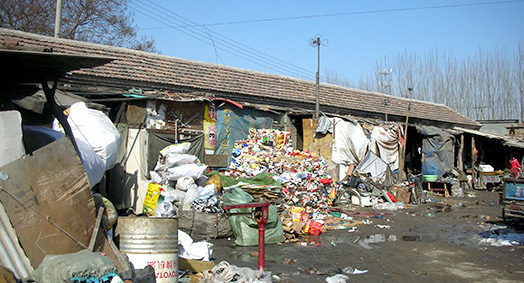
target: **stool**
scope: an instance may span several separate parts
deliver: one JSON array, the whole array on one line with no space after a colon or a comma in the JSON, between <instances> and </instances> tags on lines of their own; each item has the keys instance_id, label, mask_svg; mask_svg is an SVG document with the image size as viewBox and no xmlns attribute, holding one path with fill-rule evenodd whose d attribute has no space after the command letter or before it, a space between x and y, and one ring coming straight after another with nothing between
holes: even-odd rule
<instances>
[{"instance_id":1,"label":"stool","mask_svg":"<svg viewBox=\"0 0 524 283\"><path fill-rule=\"evenodd\" d=\"M445 182L423 182L427 184L427 189L430 193L432 196L434 192L442 192L446 198L450 196L450 194L448 190L448 184Z\"/></svg>"}]
</instances>

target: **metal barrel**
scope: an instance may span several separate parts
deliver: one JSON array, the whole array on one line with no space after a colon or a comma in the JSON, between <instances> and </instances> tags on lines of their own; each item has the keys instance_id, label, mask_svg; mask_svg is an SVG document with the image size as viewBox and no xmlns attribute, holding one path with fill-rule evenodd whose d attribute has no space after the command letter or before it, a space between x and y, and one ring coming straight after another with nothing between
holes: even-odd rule
<instances>
[{"instance_id":1,"label":"metal barrel","mask_svg":"<svg viewBox=\"0 0 524 283\"><path fill-rule=\"evenodd\" d=\"M119 217L115 233L119 243L120 251L126 254L133 265L135 269L142 269L148 265L152 266L155 270L156 283L170 283L177 282L178 276L178 218L136 217Z\"/></svg>"}]
</instances>

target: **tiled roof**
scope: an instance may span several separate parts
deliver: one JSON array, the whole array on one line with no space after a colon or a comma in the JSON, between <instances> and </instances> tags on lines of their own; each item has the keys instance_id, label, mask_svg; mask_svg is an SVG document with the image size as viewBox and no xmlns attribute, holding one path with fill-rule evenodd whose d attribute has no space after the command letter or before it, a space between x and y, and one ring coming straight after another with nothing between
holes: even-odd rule
<instances>
[{"instance_id":1,"label":"tiled roof","mask_svg":"<svg viewBox=\"0 0 524 283\"><path fill-rule=\"evenodd\" d=\"M315 82L283 76L214 64L177 58L168 56L103 45L49 37L6 29L0 29L0 41L13 36L23 46L49 47L58 53L89 55L98 55L116 58L116 60L103 66L75 71L75 73L99 77L127 80L134 80L156 84L169 85L207 91L237 94L268 99L281 99L315 104ZM478 128L480 124L445 105L403 98L328 84L320 84L320 105L345 108L357 111L380 114L384 113L384 99L389 99L387 110L389 115L405 116L408 112L408 104L412 104L408 115L413 118Z\"/></svg>"}]
</instances>

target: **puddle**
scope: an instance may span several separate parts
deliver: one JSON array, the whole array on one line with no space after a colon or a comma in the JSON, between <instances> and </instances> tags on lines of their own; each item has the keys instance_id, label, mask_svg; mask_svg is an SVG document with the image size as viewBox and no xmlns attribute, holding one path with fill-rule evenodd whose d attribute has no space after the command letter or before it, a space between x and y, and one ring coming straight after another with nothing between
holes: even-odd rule
<instances>
[{"instance_id":1,"label":"puddle","mask_svg":"<svg viewBox=\"0 0 524 283\"><path fill-rule=\"evenodd\" d=\"M254 251L249 252L241 251L233 251L230 255L229 257L236 260L244 262L258 262L258 252ZM287 264L291 263L290 261L286 259L281 256L273 256L270 254L268 254L268 250L266 248L265 256L265 258L264 256L266 262L272 262L276 263Z\"/></svg>"},{"instance_id":2,"label":"puddle","mask_svg":"<svg viewBox=\"0 0 524 283\"><path fill-rule=\"evenodd\" d=\"M375 244L387 242L396 242L398 239L396 235L376 234L367 237L363 239L357 239L358 244L362 247L366 249L374 249L369 245L371 244Z\"/></svg>"}]
</instances>

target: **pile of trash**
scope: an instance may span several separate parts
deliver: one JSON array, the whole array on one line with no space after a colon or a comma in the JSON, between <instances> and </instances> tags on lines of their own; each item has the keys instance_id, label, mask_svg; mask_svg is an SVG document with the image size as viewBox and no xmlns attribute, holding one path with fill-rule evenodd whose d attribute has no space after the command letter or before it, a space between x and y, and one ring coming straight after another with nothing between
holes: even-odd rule
<instances>
[{"instance_id":1,"label":"pile of trash","mask_svg":"<svg viewBox=\"0 0 524 283\"><path fill-rule=\"evenodd\" d=\"M333 187L329 184L332 183L328 170L327 162L321 157L314 157L309 152L294 150L289 141L291 134L277 130L260 130L252 129L248 138L235 142L229 174L238 177L251 177L263 173L269 173L282 184L286 208L294 206L308 207L312 211L307 211L316 215L324 213L331 204Z\"/></svg>"}]
</instances>

